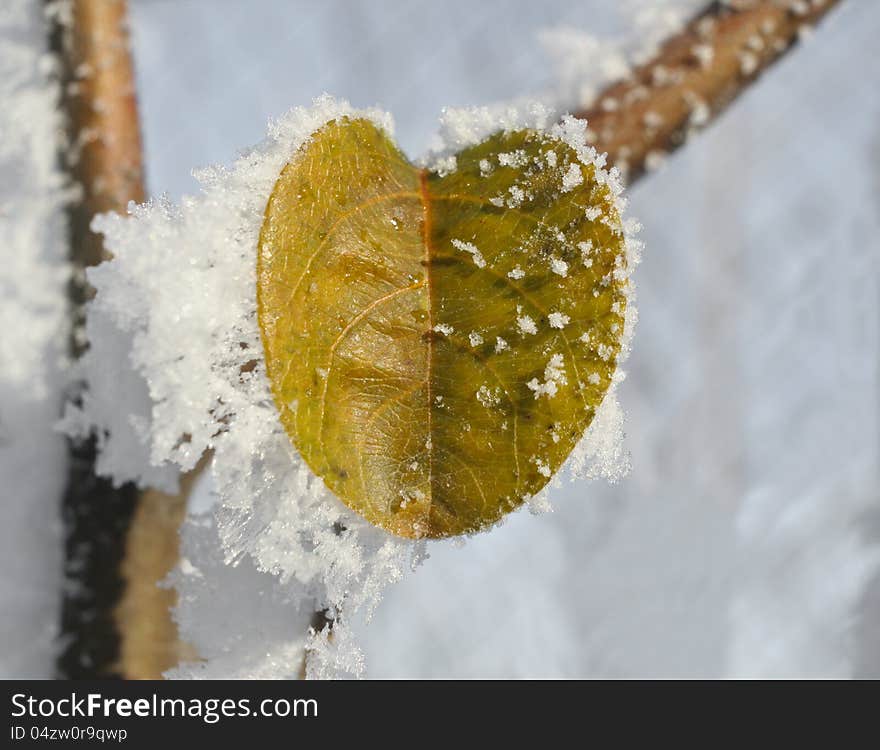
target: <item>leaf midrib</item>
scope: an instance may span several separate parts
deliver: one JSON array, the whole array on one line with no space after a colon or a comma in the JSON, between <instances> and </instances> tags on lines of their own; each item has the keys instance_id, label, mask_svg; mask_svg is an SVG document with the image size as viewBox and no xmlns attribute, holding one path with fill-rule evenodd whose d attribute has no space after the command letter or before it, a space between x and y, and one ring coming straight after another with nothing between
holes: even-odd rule
<instances>
[{"instance_id":1,"label":"leaf midrib","mask_svg":"<svg viewBox=\"0 0 880 750\"><path fill-rule=\"evenodd\" d=\"M419 172L419 197L421 202L423 218L422 227L422 238L424 250L423 262L425 270L425 282L427 297L426 371L427 423L428 444L426 446L428 465L427 487L428 491L426 522L430 526L430 517L434 499L434 456L432 404L432 379L434 348L433 339L434 327L433 312L434 308L433 299L434 293L431 269L432 261L432 220L431 197L428 185L429 174L427 169L423 168Z\"/></svg>"}]
</instances>

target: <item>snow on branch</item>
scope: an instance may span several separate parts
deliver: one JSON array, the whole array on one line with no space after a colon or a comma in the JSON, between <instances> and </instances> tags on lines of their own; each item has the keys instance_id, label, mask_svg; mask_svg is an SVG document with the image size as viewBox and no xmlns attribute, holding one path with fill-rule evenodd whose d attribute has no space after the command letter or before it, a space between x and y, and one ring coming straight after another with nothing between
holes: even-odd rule
<instances>
[{"instance_id":1,"label":"snow on branch","mask_svg":"<svg viewBox=\"0 0 880 750\"><path fill-rule=\"evenodd\" d=\"M588 120L591 141L600 152L607 152L610 163L617 166L629 183L662 164L668 154L682 146L691 134L706 126L767 69L811 30L841 0L718 0L710 5L661 46L655 55L606 88L576 115Z\"/></svg>"},{"instance_id":2,"label":"snow on branch","mask_svg":"<svg viewBox=\"0 0 880 750\"><path fill-rule=\"evenodd\" d=\"M298 670L295 655L307 651L309 676L360 675L364 663L345 621L350 614L375 608L383 588L425 556L425 544L388 535L346 508L309 469L281 429L266 377L256 316L255 254L267 199L283 166L316 129L333 118L358 114L390 134L391 118L378 111L359 112L327 97L311 108L298 108L271 125L268 138L230 165L201 171L202 193L176 205L160 200L130 208L130 216L103 215L83 233L102 232L115 258L87 274L99 294L90 305L87 332L92 345L82 362L82 374L94 387L67 413L66 424L73 435L102 435L101 471L118 481L133 480L144 486L159 484L169 466L190 471L207 452L212 452L211 473L217 500L214 516L191 515L183 529L185 555L173 577L181 596L177 616L184 634L203 658L179 666L172 675L194 677L219 674L288 676ZM836 1L794 2L715 3L658 51L658 56L600 94L594 106L580 113L591 121L585 136L633 181L717 113ZM573 463L583 473L617 476L626 464L619 440L622 417L616 408L599 415ZM137 187L138 162L122 158L104 166L124 165L113 182L103 183L84 171L79 179L94 198L93 211L120 208L100 200ZM499 127L488 111L447 117L447 144L458 148L483 126ZM266 592L264 617L229 606L252 593L255 588ZM77 137L99 165L109 138L92 139L89 128ZM334 625L304 636L314 611L325 611ZM558 368L547 368L544 383L534 383L546 394L559 378ZM235 633L221 632L214 625L236 617ZM551 327L565 327L564 315L550 322ZM454 160L436 167L454 171Z\"/></svg>"},{"instance_id":3,"label":"snow on branch","mask_svg":"<svg viewBox=\"0 0 880 750\"><path fill-rule=\"evenodd\" d=\"M109 213L96 218L92 227L103 234L114 259L88 271L88 279L98 292L90 305L86 331L93 346L80 361L84 378L92 383L101 378L107 362L132 363L114 372L117 392L128 381L141 381L150 395L145 408L127 401L109 401L104 389L92 389L79 407L69 407L65 424L79 435L93 430L104 436L101 470L120 480L144 481L150 471L170 464L189 472L208 450L213 454L210 471L216 499L213 516L191 517L182 531L185 548L204 549L206 535L214 535L228 566L251 565L252 574L237 573L195 554L182 563L175 579L182 598L178 616L185 636L210 663L195 661L174 671L175 676L198 676L219 670L212 658L232 659L229 649L220 649L212 623L229 618L224 608L247 593L226 588L263 573L282 584L278 600L300 626L272 636L272 662L293 669L287 656L300 644L309 622L296 602L309 602L306 612L325 611L334 628L312 633L307 642L309 675L326 677L360 673L364 667L347 622L358 611L370 615L386 585L398 579L425 555L425 543L389 534L348 509L309 467L287 437L268 383L257 317L256 257L266 204L281 171L324 124L347 116L368 119L385 133L394 133L390 116L379 111L356 111L347 104L324 96L310 108L296 108L270 125L268 137L228 166L198 172L202 192L176 205L162 199L131 207L129 217ZM559 126L546 110L519 112L512 108L490 126L483 111L449 113L444 124L453 149L480 137L483 128L542 128L541 123L592 168L599 170L599 155L584 142L583 123L569 118ZM572 454L571 469L584 475L617 478L626 468L626 457L619 447L621 427L613 386L584 440ZM234 671L247 673L247 633L260 640L266 624L240 612ZM636 225L625 221L623 239L630 269L637 262L638 244L631 236ZM626 350L634 319L634 306L628 303L621 336ZM132 444L141 443L142 465L132 465ZM616 198L619 188L614 172L606 176Z\"/></svg>"}]
</instances>

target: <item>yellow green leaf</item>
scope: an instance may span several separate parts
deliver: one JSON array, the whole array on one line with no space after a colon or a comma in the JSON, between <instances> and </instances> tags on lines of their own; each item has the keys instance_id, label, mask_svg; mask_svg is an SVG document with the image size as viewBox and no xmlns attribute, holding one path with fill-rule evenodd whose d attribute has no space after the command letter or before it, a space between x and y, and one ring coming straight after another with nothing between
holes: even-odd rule
<instances>
[{"instance_id":1,"label":"yellow green leaf","mask_svg":"<svg viewBox=\"0 0 880 750\"><path fill-rule=\"evenodd\" d=\"M582 437L610 385L623 335L626 291L624 238L612 191L566 142L535 130L500 132L456 155L456 168L445 176L411 164L388 137L369 120L342 117L320 128L284 168L268 201L257 254L258 311L269 379L283 426L308 465L341 500L372 523L400 536L437 538L476 531L496 521L542 489Z\"/></svg>"}]
</instances>

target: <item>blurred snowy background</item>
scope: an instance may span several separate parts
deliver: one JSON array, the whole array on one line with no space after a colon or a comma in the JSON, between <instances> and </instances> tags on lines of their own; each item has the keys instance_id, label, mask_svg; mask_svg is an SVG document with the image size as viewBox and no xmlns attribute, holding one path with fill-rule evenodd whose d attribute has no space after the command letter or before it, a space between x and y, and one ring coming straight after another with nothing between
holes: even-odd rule
<instances>
[{"instance_id":1,"label":"blurred snowy background","mask_svg":"<svg viewBox=\"0 0 880 750\"><path fill-rule=\"evenodd\" d=\"M777 66L709 130L631 192L631 214L641 219L646 250L637 275L640 321L621 393L634 469L620 484L570 483L552 494L554 512L536 517L518 512L500 528L461 544L431 544L429 561L388 591L372 623L358 625L370 677L880 676L880 157L880 57L880 3L848 0L808 42ZM442 107L481 104L529 95L552 99L571 95L573 81L600 68L574 54L587 33L629 44L661 27L669 7L687 16L699 0L452 1L129 0L150 192L177 198L196 189L191 168L230 161L239 149L262 139L267 119L327 91L360 106L378 105L394 114L399 142L412 157L426 150ZM0 526L0 672L9 676L48 674L51 656L44 636L53 627L59 552L53 547L53 497L64 469L58 438L49 438L52 400L28 404L5 382L0 393L0 485L11 522ZM632 23L637 11L653 11L647 28ZM6 224L11 197L3 194Z\"/></svg>"}]
</instances>

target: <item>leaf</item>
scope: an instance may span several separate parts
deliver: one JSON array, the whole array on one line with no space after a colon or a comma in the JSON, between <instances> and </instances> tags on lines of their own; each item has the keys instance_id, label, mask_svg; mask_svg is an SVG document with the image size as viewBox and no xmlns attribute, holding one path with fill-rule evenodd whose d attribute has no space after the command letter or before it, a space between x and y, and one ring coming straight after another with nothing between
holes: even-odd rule
<instances>
[{"instance_id":1,"label":"leaf","mask_svg":"<svg viewBox=\"0 0 880 750\"><path fill-rule=\"evenodd\" d=\"M456 155L457 168L446 176L412 165L382 131L366 119L339 118L324 125L284 168L269 199L258 246L258 312L270 381L283 426L312 470L351 508L379 527L405 537L443 537L476 531L496 521L543 488L581 438L610 385L623 334L626 291L624 238L612 191L566 142L534 130L501 132Z\"/></svg>"}]
</instances>

